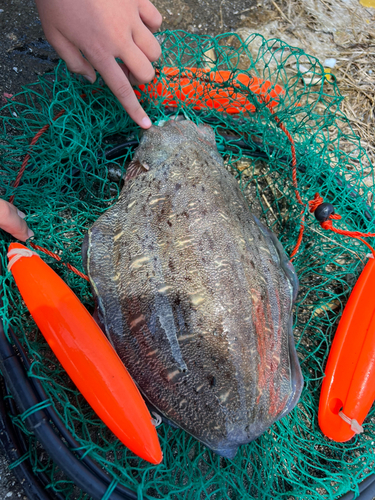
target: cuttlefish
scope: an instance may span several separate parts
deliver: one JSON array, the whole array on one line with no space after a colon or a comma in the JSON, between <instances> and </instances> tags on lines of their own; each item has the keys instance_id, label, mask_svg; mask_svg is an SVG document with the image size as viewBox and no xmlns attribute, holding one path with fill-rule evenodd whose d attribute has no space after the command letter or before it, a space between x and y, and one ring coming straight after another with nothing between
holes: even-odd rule
<instances>
[{"instance_id":1,"label":"cuttlefish","mask_svg":"<svg viewBox=\"0 0 375 500\"><path fill-rule=\"evenodd\" d=\"M250 442L293 409L299 399L303 383L292 332L292 310L298 287L296 274L276 236L252 214L235 178L225 168L216 146L214 131L210 126L172 120L161 126L153 126L145 132L127 171L125 183L117 203L96 221L88 232L83 248L83 255L97 305L100 324L148 403L168 422L183 429L218 454L233 458L239 446Z\"/></svg>"}]
</instances>

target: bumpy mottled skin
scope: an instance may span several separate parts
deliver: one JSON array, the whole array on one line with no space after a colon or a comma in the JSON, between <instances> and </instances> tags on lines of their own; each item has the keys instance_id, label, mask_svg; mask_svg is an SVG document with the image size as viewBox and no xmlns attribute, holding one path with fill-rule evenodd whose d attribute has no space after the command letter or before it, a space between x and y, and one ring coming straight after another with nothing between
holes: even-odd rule
<instances>
[{"instance_id":1,"label":"bumpy mottled skin","mask_svg":"<svg viewBox=\"0 0 375 500\"><path fill-rule=\"evenodd\" d=\"M89 231L87 269L99 307L99 317L111 342L144 395L162 415L194 436L220 455L233 458L239 445L252 441L293 408L298 401L303 383L292 334L292 307L298 286L294 271L276 237L251 214L235 179L225 169L215 144L214 133L209 126L197 127L190 121L170 121L162 127L153 127L146 132L135 155L135 177L126 181L118 202L97 221Z\"/></svg>"}]
</instances>

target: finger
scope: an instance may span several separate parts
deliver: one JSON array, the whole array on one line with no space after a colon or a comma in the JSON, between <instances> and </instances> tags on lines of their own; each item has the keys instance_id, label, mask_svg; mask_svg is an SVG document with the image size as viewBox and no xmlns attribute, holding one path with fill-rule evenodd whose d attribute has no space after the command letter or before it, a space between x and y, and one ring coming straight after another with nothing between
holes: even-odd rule
<instances>
[{"instance_id":1,"label":"finger","mask_svg":"<svg viewBox=\"0 0 375 500\"><path fill-rule=\"evenodd\" d=\"M129 70L125 64L123 63L118 63L119 66L124 73L127 79L128 79L132 86L134 85L138 85L138 82L135 82L135 81L134 77L130 74Z\"/></svg>"},{"instance_id":2,"label":"finger","mask_svg":"<svg viewBox=\"0 0 375 500\"><path fill-rule=\"evenodd\" d=\"M30 237L34 235L34 234L28 227L25 221L18 214L18 210L12 205L4 200L0 200L0 228L9 233L16 238L22 241L26 241Z\"/></svg>"},{"instance_id":3,"label":"finger","mask_svg":"<svg viewBox=\"0 0 375 500\"><path fill-rule=\"evenodd\" d=\"M96 74L94 69L90 63L83 57L79 49L60 33L57 30L51 38L51 44L59 55L66 63L70 72L83 75L86 79L92 83L94 83L96 79Z\"/></svg>"},{"instance_id":4,"label":"finger","mask_svg":"<svg viewBox=\"0 0 375 500\"><path fill-rule=\"evenodd\" d=\"M162 16L153 4L148 0L139 0L139 13L142 20L145 25L149 28L151 32L155 32L159 30L162 23Z\"/></svg>"},{"instance_id":5,"label":"finger","mask_svg":"<svg viewBox=\"0 0 375 500\"><path fill-rule=\"evenodd\" d=\"M132 86L137 86L141 84L129 71L129 70L124 63L118 63L120 67L128 79Z\"/></svg>"},{"instance_id":6,"label":"finger","mask_svg":"<svg viewBox=\"0 0 375 500\"><path fill-rule=\"evenodd\" d=\"M107 58L103 58L102 61L96 63L93 61L97 69L108 86L120 102L131 118L140 126L145 129L149 128L151 126L151 122L144 110L142 108L136 96L128 79L118 64L112 56Z\"/></svg>"},{"instance_id":7,"label":"finger","mask_svg":"<svg viewBox=\"0 0 375 500\"><path fill-rule=\"evenodd\" d=\"M114 54L117 57L121 58L126 67L136 80L140 83L147 83L151 81L155 75L155 71L151 63L145 55L134 43L132 39L128 41L123 42L122 49L126 49L123 58L121 52ZM110 75L110 72L115 69L113 56L110 52L103 49L95 50L95 46L85 52L86 56L90 62L101 74L105 80L107 83L107 81L103 74L103 70L107 72L107 79ZM117 70L120 68L116 62ZM118 71L115 72L118 76Z\"/></svg>"},{"instance_id":8,"label":"finger","mask_svg":"<svg viewBox=\"0 0 375 500\"><path fill-rule=\"evenodd\" d=\"M129 47L130 46L126 47L126 51L120 54L120 56L125 65L136 80L140 83L148 83L153 79L155 75L155 71L149 59L137 45L133 41L133 46Z\"/></svg>"},{"instance_id":9,"label":"finger","mask_svg":"<svg viewBox=\"0 0 375 500\"><path fill-rule=\"evenodd\" d=\"M149 61L156 61L160 58L161 54L161 48L157 40L150 30L145 27L141 22L138 27L133 30L133 40L135 44L143 53Z\"/></svg>"}]
</instances>

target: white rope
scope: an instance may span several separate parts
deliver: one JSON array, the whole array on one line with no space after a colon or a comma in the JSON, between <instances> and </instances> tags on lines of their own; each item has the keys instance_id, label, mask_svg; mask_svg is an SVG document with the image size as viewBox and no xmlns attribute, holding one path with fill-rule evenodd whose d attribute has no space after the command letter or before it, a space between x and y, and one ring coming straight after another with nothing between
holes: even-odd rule
<instances>
[{"instance_id":1,"label":"white rope","mask_svg":"<svg viewBox=\"0 0 375 500\"><path fill-rule=\"evenodd\" d=\"M162 419L160 415L159 416L156 412L152 412L152 413L155 417L156 418L151 418L151 421L154 426L157 427L162 423Z\"/></svg>"},{"instance_id":2,"label":"white rope","mask_svg":"<svg viewBox=\"0 0 375 500\"><path fill-rule=\"evenodd\" d=\"M341 411L340 410L339 415L344 421L350 425L352 430L357 434L359 434L363 432L364 430L362 426L354 419L351 419L347 416Z\"/></svg>"},{"instance_id":3,"label":"white rope","mask_svg":"<svg viewBox=\"0 0 375 500\"><path fill-rule=\"evenodd\" d=\"M34 255L38 256L38 254L28 249L19 248L15 248L15 249L10 250L7 255L10 260L7 267L9 272L16 261L17 262L20 258L25 257L31 257Z\"/></svg>"},{"instance_id":4,"label":"white rope","mask_svg":"<svg viewBox=\"0 0 375 500\"><path fill-rule=\"evenodd\" d=\"M367 254L366 255L367 258L372 258L373 260L374 256L372 253L369 253Z\"/></svg>"}]
</instances>

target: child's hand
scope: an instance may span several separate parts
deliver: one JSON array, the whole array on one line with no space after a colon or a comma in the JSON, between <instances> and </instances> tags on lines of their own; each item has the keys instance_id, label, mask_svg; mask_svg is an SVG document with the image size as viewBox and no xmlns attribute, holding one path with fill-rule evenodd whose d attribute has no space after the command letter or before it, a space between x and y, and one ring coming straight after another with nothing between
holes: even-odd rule
<instances>
[{"instance_id":1,"label":"child's hand","mask_svg":"<svg viewBox=\"0 0 375 500\"><path fill-rule=\"evenodd\" d=\"M44 31L48 41L65 61L70 71L84 75L92 83L96 78L94 68L98 71L133 120L143 128L149 128L152 124L141 106L132 88L130 83L147 83L154 78L154 70L150 61L156 61L161 55L160 45L152 33L160 28L162 17L156 8L147 0L36 0L37 6ZM126 67L120 67L115 60L116 57L121 58ZM85 55L84 59L80 51Z\"/></svg>"},{"instance_id":2,"label":"child's hand","mask_svg":"<svg viewBox=\"0 0 375 500\"><path fill-rule=\"evenodd\" d=\"M16 238L22 241L27 241L25 240L34 235L33 231L29 229L26 223L23 219L25 216L25 214L17 209L15 206L9 203L2 199L0 199L0 228L9 233Z\"/></svg>"}]
</instances>

